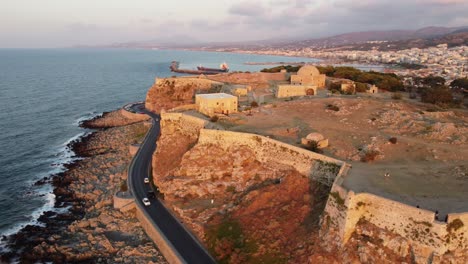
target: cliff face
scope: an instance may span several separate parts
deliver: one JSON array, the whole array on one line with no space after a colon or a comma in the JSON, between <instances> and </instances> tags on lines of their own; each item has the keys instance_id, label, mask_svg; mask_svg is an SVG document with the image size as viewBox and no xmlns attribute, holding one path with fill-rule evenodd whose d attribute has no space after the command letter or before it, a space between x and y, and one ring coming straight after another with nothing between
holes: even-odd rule
<instances>
[{"instance_id":1,"label":"cliff face","mask_svg":"<svg viewBox=\"0 0 468 264\"><path fill-rule=\"evenodd\" d=\"M148 91L145 103L145 107L151 111L156 112L160 112L161 109L169 109L181 105L194 103L194 96L196 91L210 93L219 91L222 87L222 83L213 81L200 77L188 78L184 77L176 78L172 78L156 79L154 84Z\"/></svg>"}]
</instances>

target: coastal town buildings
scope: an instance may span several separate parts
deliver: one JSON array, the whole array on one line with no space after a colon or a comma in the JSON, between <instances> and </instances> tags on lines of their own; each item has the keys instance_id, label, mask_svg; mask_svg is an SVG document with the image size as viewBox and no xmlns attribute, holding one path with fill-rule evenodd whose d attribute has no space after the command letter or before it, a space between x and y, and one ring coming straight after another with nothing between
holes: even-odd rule
<instances>
[{"instance_id":1,"label":"coastal town buildings","mask_svg":"<svg viewBox=\"0 0 468 264\"><path fill-rule=\"evenodd\" d=\"M228 114L237 112L238 108L238 98L232 95L224 93L214 93L210 94L197 94L195 97L195 103L198 111L208 116L212 116L216 114L224 114L228 115Z\"/></svg>"},{"instance_id":2,"label":"coastal town buildings","mask_svg":"<svg viewBox=\"0 0 468 264\"><path fill-rule=\"evenodd\" d=\"M468 75L468 46L463 45L449 48L447 44L441 44L436 46L422 49L418 48L405 49L394 51L382 51L374 49L368 50L339 50L315 49L311 47L298 48L294 49L282 48L266 48L255 50L236 51L238 52L260 54L277 55L303 57L308 57L325 59L317 64L321 65L337 64L349 62L355 62L365 64L393 64L422 65L426 67L420 69L416 68L407 68L392 69L393 72L402 76L414 76L425 77L431 75L443 76L449 82L458 78L466 78Z\"/></svg>"}]
</instances>

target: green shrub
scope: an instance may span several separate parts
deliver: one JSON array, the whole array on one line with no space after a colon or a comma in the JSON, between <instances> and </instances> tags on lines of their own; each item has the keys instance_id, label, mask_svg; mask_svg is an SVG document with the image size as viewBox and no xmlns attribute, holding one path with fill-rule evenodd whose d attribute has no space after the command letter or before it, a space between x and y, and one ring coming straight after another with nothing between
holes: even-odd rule
<instances>
[{"instance_id":1,"label":"green shrub","mask_svg":"<svg viewBox=\"0 0 468 264\"><path fill-rule=\"evenodd\" d=\"M311 151L318 153L322 153L322 150L318 148L318 142L312 140L307 143L309 144L304 145L304 148Z\"/></svg>"},{"instance_id":2,"label":"green shrub","mask_svg":"<svg viewBox=\"0 0 468 264\"><path fill-rule=\"evenodd\" d=\"M454 219L453 221L448 224L446 228L447 230L447 232L452 233L450 232L456 231L464 226L464 224L462 220L458 219Z\"/></svg>"},{"instance_id":3,"label":"green shrub","mask_svg":"<svg viewBox=\"0 0 468 264\"><path fill-rule=\"evenodd\" d=\"M362 163L363 162L367 162L374 161L376 157L380 154L380 152L376 150L367 150L361 158Z\"/></svg>"},{"instance_id":4,"label":"green shrub","mask_svg":"<svg viewBox=\"0 0 468 264\"><path fill-rule=\"evenodd\" d=\"M421 101L426 103L437 104L451 104L453 101L453 97L451 92L447 87L443 86L438 86L440 87L425 89L425 90L421 96Z\"/></svg>"},{"instance_id":5,"label":"green shrub","mask_svg":"<svg viewBox=\"0 0 468 264\"><path fill-rule=\"evenodd\" d=\"M120 185L120 190L121 192L125 192L128 191L128 188L126 180L123 180Z\"/></svg>"},{"instance_id":6,"label":"green shrub","mask_svg":"<svg viewBox=\"0 0 468 264\"><path fill-rule=\"evenodd\" d=\"M338 106L330 104L328 104L327 107L328 110L337 111L341 110L340 109Z\"/></svg>"},{"instance_id":7,"label":"green shrub","mask_svg":"<svg viewBox=\"0 0 468 264\"><path fill-rule=\"evenodd\" d=\"M366 83L356 82L355 81L356 87L356 92L358 92L363 93L367 91L367 85Z\"/></svg>"}]
</instances>

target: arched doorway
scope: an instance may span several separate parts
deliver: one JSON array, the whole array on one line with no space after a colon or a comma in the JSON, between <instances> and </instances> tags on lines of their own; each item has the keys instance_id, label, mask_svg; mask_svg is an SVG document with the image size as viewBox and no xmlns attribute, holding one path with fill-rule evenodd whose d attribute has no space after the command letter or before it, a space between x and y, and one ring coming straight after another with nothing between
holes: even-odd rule
<instances>
[{"instance_id":1,"label":"arched doorway","mask_svg":"<svg viewBox=\"0 0 468 264\"><path fill-rule=\"evenodd\" d=\"M306 95L315 95L315 93L314 89L311 88L306 90Z\"/></svg>"}]
</instances>

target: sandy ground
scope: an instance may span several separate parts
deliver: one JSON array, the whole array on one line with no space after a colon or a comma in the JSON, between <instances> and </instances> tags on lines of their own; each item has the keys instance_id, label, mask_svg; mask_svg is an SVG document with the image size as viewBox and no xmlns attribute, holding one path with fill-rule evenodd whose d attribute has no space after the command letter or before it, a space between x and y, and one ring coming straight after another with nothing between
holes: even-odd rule
<instances>
[{"instance_id":1,"label":"sandy ground","mask_svg":"<svg viewBox=\"0 0 468 264\"><path fill-rule=\"evenodd\" d=\"M324 150L324 154L349 162L353 167L344 182L345 186L359 192L369 192L434 211L438 209L442 218L445 213L468 211L468 139L468 112L464 110L434 112L431 106L411 100L391 100L389 92L372 97L367 95L351 96L325 97L323 90L320 96L311 98L288 101L279 101L253 109L250 114L240 113L218 122L230 130L263 134L291 144L299 144L301 138L312 132L319 132L329 139L331 145ZM379 154L374 161L362 163L361 159L367 149L377 150ZM328 110L327 105L339 106L339 111ZM391 137L397 137L397 144L388 143ZM383 176L388 173L388 177Z\"/></svg>"}]
</instances>

